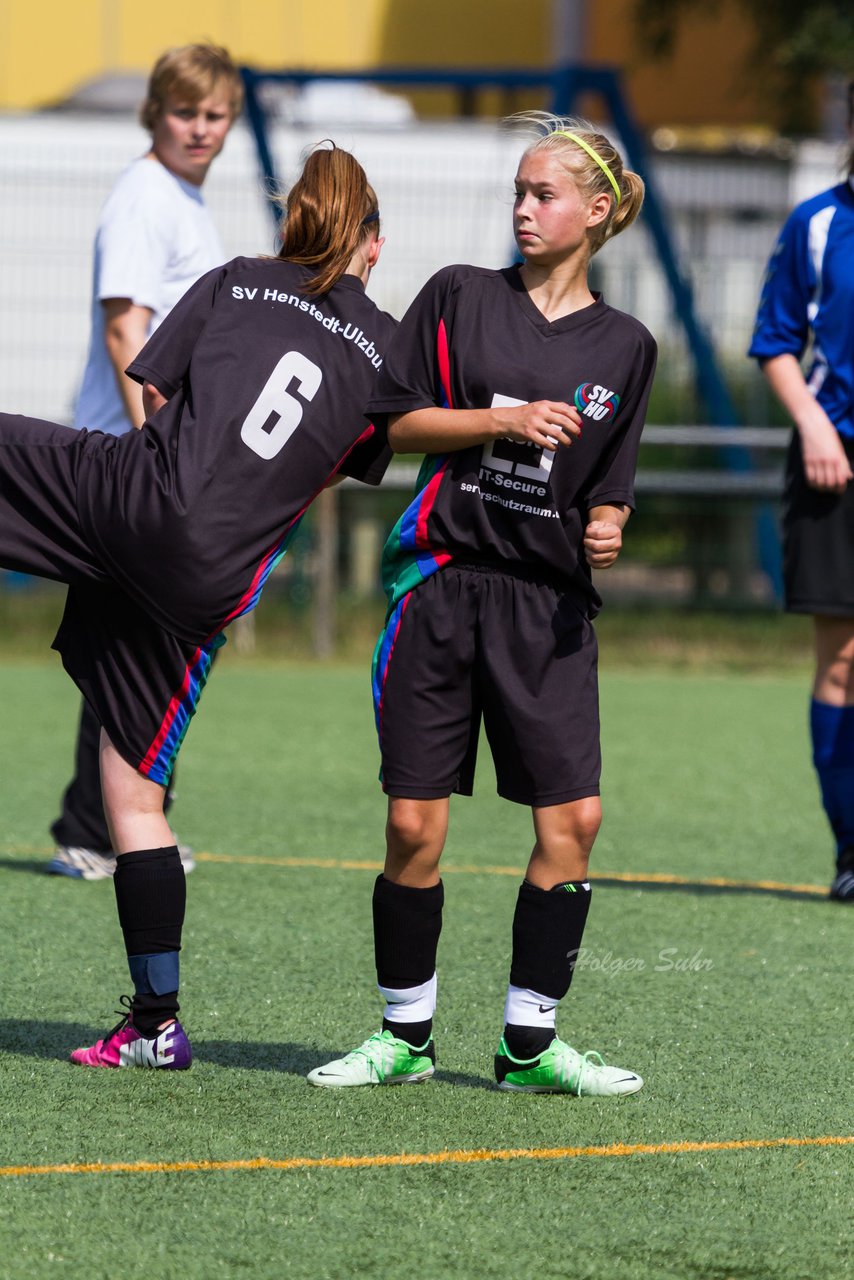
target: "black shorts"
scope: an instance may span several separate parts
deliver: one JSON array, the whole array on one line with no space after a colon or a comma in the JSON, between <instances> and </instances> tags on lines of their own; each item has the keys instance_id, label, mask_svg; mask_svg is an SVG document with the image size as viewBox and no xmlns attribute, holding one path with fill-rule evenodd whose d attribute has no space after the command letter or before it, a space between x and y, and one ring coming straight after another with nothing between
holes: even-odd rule
<instances>
[{"instance_id":1,"label":"black shorts","mask_svg":"<svg viewBox=\"0 0 854 1280\"><path fill-rule=\"evenodd\" d=\"M790 612L832 616L854 616L854 482L849 483L842 495L818 491L806 483L799 437L794 432L788 453L783 508L783 567L786 610ZM849 461L854 469L854 439L842 438Z\"/></svg>"},{"instance_id":2,"label":"black shorts","mask_svg":"<svg viewBox=\"0 0 854 1280\"><path fill-rule=\"evenodd\" d=\"M482 717L495 766L499 794L512 801L541 808L599 794L600 756L596 636L581 604L556 586L515 576L512 572L450 564L401 599L378 643L373 692L382 759L381 779L387 795L424 800L472 791L478 737Z\"/></svg>"},{"instance_id":3,"label":"black shorts","mask_svg":"<svg viewBox=\"0 0 854 1280\"><path fill-rule=\"evenodd\" d=\"M109 576L93 554L82 531L77 500L79 475L86 447L96 444L99 437L48 422L15 415L0 414L0 566L62 582L106 582Z\"/></svg>"},{"instance_id":4,"label":"black shorts","mask_svg":"<svg viewBox=\"0 0 854 1280\"><path fill-rule=\"evenodd\" d=\"M64 667L94 711L118 753L138 771L156 783L167 786L178 753L206 683L216 649L226 642L222 632L198 647L169 634L121 590L110 586L70 586L64 613L53 647L60 652Z\"/></svg>"},{"instance_id":5,"label":"black shorts","mask_svg":"<svg viewBox=\"0 0 854 1280\"><path fill-rule=\"evenodd\" d=\"M178 751L208 675L213 653L224 641L220 634L199 646L179 640L159 625L114 584L89 546L80 524L77 503L78 476L84 450L99 447L99 436L24 417L0 414L0 566L70 584L65 613L54 646L61 653L64 665L124 759L155 782L167 785Z\"/></svg>"}]
</instances>

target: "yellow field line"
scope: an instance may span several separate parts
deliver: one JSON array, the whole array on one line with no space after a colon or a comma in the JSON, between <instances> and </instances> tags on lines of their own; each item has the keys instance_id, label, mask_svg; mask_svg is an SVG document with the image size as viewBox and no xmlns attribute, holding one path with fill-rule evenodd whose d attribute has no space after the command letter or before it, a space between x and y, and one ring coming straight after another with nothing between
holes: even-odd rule
<instances>
[{"instance_id":1,"label":"yellow field line","mask_svg":"<svg viewBox=\"0 0 854 1280\"><path fill-rule=\"evenodd\" d=\"M522 1160L547 1161L597 1157L610 1158L643 1155L679 1155L781 1148L846 1146L854 1144L854 1135L831 1136L793 1137L696 1142L687 1141L655 1144L613 1144L604 1146L543 1148L449 1150L427 1153L380 1154L361 1156L271 1158L259 1157L244 1160L154 1161L74 1163L43 1165L0 1166L0 1176L15 1177L50 1174L221 1172L267 1170L290 1171L309 1169L350 1169L468 1164Z\"/></svg>"},{"instance_id":2,"label":"yellow field line","mask_svg":"<svg viewBox=\"0 0 854 1280\"><path fill-rule=\"evenodd\" d=\"M827 887L810 884L781 882L770 880L743 880L720 877L696 878L656 872L641 873L599 871L591 873L589 878L593 881L635 884L660 884L678 887L721 888L787 893L801 893L821 897L827 897ZM243 856L205 852L194 852L195 861L231 865L249 865L288 868L380 872L384 864L378 860L371 860L249 855ZM442 874L456 874L521 877L524 869L519 866L447 864L442 863ZM52 851L44 846L5 846L2 851L13 856L46 855Z\"/></svg>"},{"instance_id":3,"label":"yellow field line","mask_svg":"<svg viewBox=\"0 0 854 1280\"><path fill-rule=\"evenodd\" d=\"M825 897L828 888L809 884L792 884L768 880L751 881L712 877L699 879L663 873L602 872L591 872L589 878L594 881L616 881L624 883L653 883L670 885L772 890L787 892L802 892ZM383 863L377 860L361 860L256 856L239 857L208 853L196 853L196 860L217 863L239 863L296 868L316 868L336 870L382 871ZM442 874L472 874L509 876L518 878L524 874L524 869L516 866L470 865L443 864Z\"/></svg>"}]
</instances>

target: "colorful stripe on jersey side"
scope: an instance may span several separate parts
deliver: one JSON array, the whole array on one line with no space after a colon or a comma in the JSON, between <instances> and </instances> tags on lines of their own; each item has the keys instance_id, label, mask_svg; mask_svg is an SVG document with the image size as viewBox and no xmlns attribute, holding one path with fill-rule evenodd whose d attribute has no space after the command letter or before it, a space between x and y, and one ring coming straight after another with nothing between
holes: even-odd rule
<instances>
[{"instance_id":1,"label":"colorful stripe on jersey side","mask_svg":"<svg viewBox=\"0 0 854 1280\"><path fill-rule=\"evenodd\" d=\"M162 785L168 784L176 758L210 673L214 652L225 643L225 637L220 632L195 650L193 657L187 666L181 684L172 698L159 730L138 768L140 772L155 782Z\"/></svg>"},{"instance_id":2,"label":"colorful stripe on jersey side","mask_svg":"<svg viewBox=\"0 0 854 1280\"><path fill-rule=\"evenodd\" d=\"M235 619L251 611L257 606L264 587L270 575L286 553L296 533L307 508L316 495L312 497L294 519L282 538L265 554L258 566L248 589L236 606L227 616L222 625L226 626Z\"/></svg>"},{"instance_id":3,"label":"colorful stripe on jersey side","mask_svg":"<svg viewBox=\"0 0 854 1280\"><path fill-rule=\"evenodd\" d=\"M416 496L402 515L389 536L383 553L382 578L391 610L409 592L452 560L452 553L431 547L429 535L429 520L451 459L449 455L428 455L422 464L416 483ZM454 408L451 390L449 345L444 320L439 320L436 351L439 374L439 408Z\"/></svg>"},{"instance_id":4,"label":"colorful stripe on jersey side","mask_svg":"<svg viewBox=\"0 0 854 1280\"><path fill-rule=\"evenodd\" d=\"M381 746L382 743L382 719L383 697L392 655L400 630L404 614L411 598L411 593L407 593L392 610L381 633L374 651L372 663L372 687L376 727Z\"/></svg>"},{"instance_id":5,"label":"colorful stripe on jersey side","mask_svg":"<svg viewBox=\"0 0 854 1280\"><path fill-rule=\"evenodd\" d=\"M270 575L285 555L298 530L302 518L310 505L338 471L349 456L357 446L367 440L374 434L375 428L373 424L369 424L338 462L333 470L307 501L286 530L284 534L264 556L256 569L249 587L233 610L228 614L222 624L223 628L238 617L250 612L257 606L264 587Z\"/></svg>"},{"instance_id":6,"label":"colorful stripe on jersey side","mask_svg":"<svg viewBox=\"0 0 854 1280\"><path fill-rule=\"evenodd\" d=\"M449 344L444 320L440 319L437 331L437 358L439 370L441 389L442 393L440 407L454 408L451 391L450 364Z\"/></svg>"},{"instance_id":7,"label":"colorful stripe on jersey side","mask_svg":"<svg viewBox=\"0 0 854 1280\"><path fill-rule=\"evenodd\" d=\"M355 447L372 436L375 429L371 423L342 457L320 487L308 500L288 527L284 534L262 558L253 576L250 586L224 621L221 629L208 638L195 652L185 671L180 687L172 698L159 730L139 767L139 771L162 786L168 783L179 751L209 675L214 652L227 641L221 630L230 622L255 608L270 574L285 555L307 508L338 470Z\"/></svg>"}]
</instances>

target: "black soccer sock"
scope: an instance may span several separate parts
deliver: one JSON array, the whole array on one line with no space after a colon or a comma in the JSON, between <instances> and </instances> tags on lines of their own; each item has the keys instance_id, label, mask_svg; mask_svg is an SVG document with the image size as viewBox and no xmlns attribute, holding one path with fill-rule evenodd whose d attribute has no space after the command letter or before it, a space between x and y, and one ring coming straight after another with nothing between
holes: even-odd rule
<instances>
[{"instance_id":1,"label":"black soccer sock","mask_svg":"<svg viewBox=\"0 0 854 1280\"><path fill-rule=\"evenodd\" d=\"M590 904L591 892L589 882L564 882L547 891L524 881L520 887L513 921L510 981L516 987L527 988L556 1001L562 1000L569 988L576 959L580 948Z\"/></svg>"},{"instance_id":2,"label":"black soccer sock","mask_svg":"<svg viewBox=\"0 0 854 1280\"><path fill-rule=\"evenodd\" d=\"M430 1040L432 1033L432 1019L416 1022L394 1022L384 1017L382 1021L382 1030L388 1030L397 1038L402 1040L407 1044L416 1049L422 1048Z\"/></svg>"},{"instance_id":3,"label":"black soccer sock","mask_svg":"<svg viewBox=\"0 0 854 1280\"><path fill-rule=\"evenodd\" d=\"M504 1041L512 1057L521 1061L528 1061L537 1057L545 1051L555 1038L555 1032L553 1028L545 1028L512 1024L506 1024L504 1028Z\"/></svg>"},{"instance_id":4,"label":"black soccer sock","mask_svg":"<svg viewBox=\"0 0 854 1280\"><path fill-rule=\"evenodd\" d=\"M179 957L186 900L185 875L176 846L129 852L118 857L114 883L119 919L124 937L128 963L135 990L132 1005L132 1024L143 1036L154 1036L160 1023L176 1016L178 1011Z\"/></svg>"},{"instance_id":5,"label":"black soccer sock","mask_svg":"<svg viewBox=\"0 0 854 1280\"><path fill-rule=\"evenodd\" d=\"M379 875L375 884L373 899L375 954L378 984L389 1001L394 1001L394 994L424 987L434 979L438 942L441 931L444 891L442 883L426 889L398 885ZM432 1009L432 1000L423 997L414 1002L412 1011L421 1010L421 1015L410 1022L383 1018L382 1028L417 1049L425 1045L432 1035L432 1017L424 1018L425 1004ZM397 1005L403 1013L407 1005Z\"/></svg>"},{"instance_id":6,"label":"black soccer sock","mask_svg":"<svg viewBox=\"0 0 854 1280\"><path fill-rule=\"evenodd\" d=\"M418 986L430 980L435 972L438 943L441 931L444 890L442 883L423 889L395 884L380 874L375 883L373 898L373 913L375 956L378 984L384 988L403 989Z\"/></svg>"},{"instance_id":7,"label":"black soccer sock","mask_svg":"<svg viewBox=\"0 0 854 1280\"><path fill-rule=\"evenodd\" d=\"M511 986L535 992L557 1004L568 992L590 905L591 892L589 882L564 882L546 892L524 880L519 890L513 924L513 940L510 979ZM554 1028L522 1025L516 1022L505 1025L505 1039L512 1056L522 1058L535 1057L546 1048L554 1037Z\"/></svg>"}]
</instances>

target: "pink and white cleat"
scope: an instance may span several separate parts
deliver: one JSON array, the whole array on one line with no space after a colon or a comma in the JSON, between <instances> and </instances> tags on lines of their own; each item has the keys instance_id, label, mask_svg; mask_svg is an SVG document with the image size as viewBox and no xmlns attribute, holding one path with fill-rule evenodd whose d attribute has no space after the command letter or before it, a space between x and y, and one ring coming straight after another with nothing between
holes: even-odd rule
<instances>
[{"instance_id":1,"label":"pink and white cleat","mask_svg":"<svg viewBox=\"0 0 854 1280\"><path fill-rule=\"evenodd\" d=\"M150 1039L143 1036L132 1026L130 1010L104 1038L88 1048L78 1048L70 1054L72 1063L90 1067L137 1067L176 1070L188 1069L192 1061L192 1050L185 1031L176 1019Z\"/></svg>"}]
</instances>

